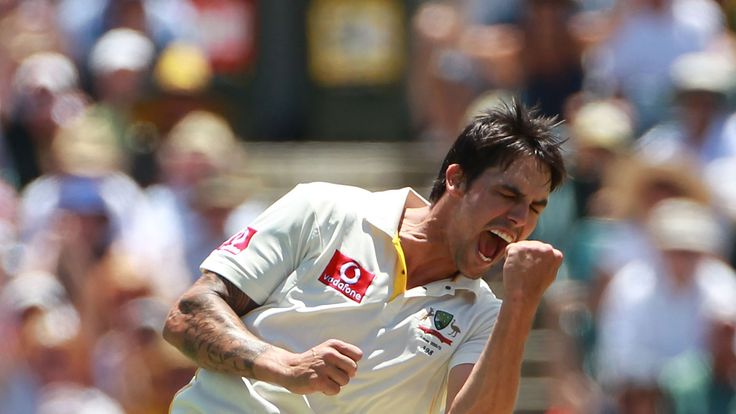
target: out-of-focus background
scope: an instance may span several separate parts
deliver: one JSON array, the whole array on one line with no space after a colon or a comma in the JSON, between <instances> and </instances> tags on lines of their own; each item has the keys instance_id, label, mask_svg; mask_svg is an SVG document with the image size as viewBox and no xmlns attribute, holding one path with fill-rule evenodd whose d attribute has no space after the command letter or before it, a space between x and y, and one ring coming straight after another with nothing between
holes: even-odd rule
<instances>
[{"instance_id":1,"label":"out-of-focus background","mask_svg":"<svg viewBox=\"0 0 736 414\"><path fill-rule=\"evenodd\" d=\"M736 253L736 118L733 92L736 79L736 0L302 0L0 0L0 413L165 413L173 394L191 378L194 365L163 341L159 333L169 306L198 276L197 266L206 255L298 182L325 180L380 190L409 185L426 194L442 158L463 124L479 111L514 95L561 121L571 179L555 193L534 237L552 242L566 253L562 271L545 298L525 352L518 413L736 413ZM503 296L497 269L487 277L499 296Z\"/></svg>"}]
</instances>

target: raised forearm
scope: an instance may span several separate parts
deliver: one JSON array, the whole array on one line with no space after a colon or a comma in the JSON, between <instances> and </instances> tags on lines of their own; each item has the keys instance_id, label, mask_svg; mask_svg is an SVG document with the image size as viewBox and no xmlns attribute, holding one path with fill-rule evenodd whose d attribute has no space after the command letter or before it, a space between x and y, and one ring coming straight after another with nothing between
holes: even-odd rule
<instances>
[{"instance_id":1,"label":"raised forearm","mask_svg":"<svg viewBox=\"0 0 736 414\"><path fill-rule=\"evenodd\" d=\"M529 334L537 308L541 301L543 294L552 282L562 261L562 253L547 244L535 241L524 241L508 245L504 271L504 286L505 296L493 332L479 358L466 378L452 378L447 389L459 390L452 396L448 390L448 406L447 413L457 414L480 413L503 414L512 413L517 397L524 346Z\"/></svg>"}]
</instances>

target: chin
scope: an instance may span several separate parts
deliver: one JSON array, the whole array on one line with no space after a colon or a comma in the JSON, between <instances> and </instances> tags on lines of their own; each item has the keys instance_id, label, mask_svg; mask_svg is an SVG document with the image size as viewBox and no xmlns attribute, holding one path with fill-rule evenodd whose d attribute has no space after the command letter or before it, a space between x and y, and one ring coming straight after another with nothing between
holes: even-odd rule
<instances>
[{"instance_id":1,"label":"chin","mask_svg":"<svg viewBox=\"0 0 736 414\"><path fill-rule=\"evenodd\" d=\"M467 272L461 272L469 278L474 279L478 279L492 274L497 271L493 269L500 269L499 265L503 263L505 256L502 254L492 259L494 260L490 262L485 262L480 259L471 265L466 267Z\"/></svg>"},{"instance_id":2,"label":"chin","mask_svg":"<svg viewBox=\"0 0 736 414\"><path fill-rule=\"evenodd\" d=\"M472 279L479 279L488 274L493 266L498 260L493 260L495 261L489 264L485 262L483 266L474 265L476 266L469 266L459 272L466 277Z\"/></svg>"}]
</instances>

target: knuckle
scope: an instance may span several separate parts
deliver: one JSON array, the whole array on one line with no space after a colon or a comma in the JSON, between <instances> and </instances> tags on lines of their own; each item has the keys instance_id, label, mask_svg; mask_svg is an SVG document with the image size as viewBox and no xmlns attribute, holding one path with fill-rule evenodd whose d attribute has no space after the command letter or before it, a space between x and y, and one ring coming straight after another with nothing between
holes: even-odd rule
<instances>
[{"instance_id":1,"label":"knuckle","mask_svg":"<svg viewBox=\"0 0 736 414\"><path fill-rule=\"evenodd\" d=\"M358 358L359 359L363 357L363 352L360 348L356 347L354 347L354 352Z\"/></svg>"},{"instance_id":2,"label":"knuckle","mask_svg":"<svg viewBox=\"0 0 736 414\"><path fill-rule=\"evenodd\" d=\"M325 342L325 345L329 346L329 347L334 349L335 348L341 346L341 341L340 341L336 339L330 339Z\"/></svg>"},{"instance_id":3,"label":"knuckle","mask_svg":"<svg viewBox=\"0 0 736 414\"><path fill-rule=\"evenodd\" d=\"M340 386L344 386L348 384L349 382L349 378L348 376L344 376L337 379L336 381Z\"/></svg>"},{"instance_id":4,"label":"knuckle","mask_svg":"<svg viewBox=\"0 0 736 414\"><path fill-rule=\"evenodd\" d=\"M330 381L325 384L323 391L326 395L336 395L340 392L340 388L337 384Z\"/></svg>"},{"instance_id":5,"label":"knuckle","mask_svg":"<svg viewBox=\"0 0 736 414\"><path fill-rule=\"evenodd\" d=\"M332 348L328 348L330 349L325 350L323 354L323 359L327 361L332 362L336 361L339 357L340 353L334 349Z\"/></svg>"}]
</instances>

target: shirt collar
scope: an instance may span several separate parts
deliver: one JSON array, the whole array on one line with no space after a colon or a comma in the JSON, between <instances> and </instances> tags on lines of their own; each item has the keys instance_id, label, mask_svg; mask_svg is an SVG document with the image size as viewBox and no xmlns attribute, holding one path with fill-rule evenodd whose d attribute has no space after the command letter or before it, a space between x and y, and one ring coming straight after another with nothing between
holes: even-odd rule
<instances>
[{"instance_id":1,"label":"shirt collar","mask_svg":"<svg viewBox=\"0 0 736 414\"><path fill-rule=\"evenodd\" d=\"M411 188L406 187L400 189L377 192L373 193L366 204L364 214L366 220L385 233L392 239L397 233L400 221L405 207L412 208L427 207L431 204Z\"/></svg>"},{"instance_id":2,"label":"shirt collar","mask_svg":"<svg viewBox=\"0 0 736 414\"><path fill-rule=\"evenodd\" d=\"M471 279L458 274L456 277L436 281L411 290L406 292L407 297L424 296L439 297L447 295L455 296L461 293L471 293L475 298L482 290L481 284L484 283L481 279Z\"/></svg>"}]
</instances>

